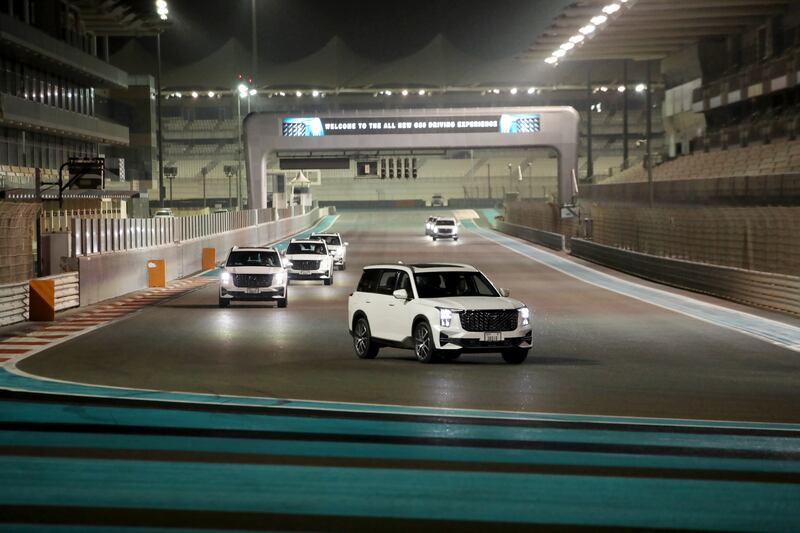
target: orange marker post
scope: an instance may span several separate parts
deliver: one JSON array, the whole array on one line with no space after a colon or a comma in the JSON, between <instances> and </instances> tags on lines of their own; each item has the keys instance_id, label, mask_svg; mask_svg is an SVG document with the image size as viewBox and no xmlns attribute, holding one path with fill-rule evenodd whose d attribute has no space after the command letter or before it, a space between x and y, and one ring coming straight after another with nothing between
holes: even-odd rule
<instances>
[{"instance_id":1,"label":"orange marker post","mask_svg":"<svg viewBox=\"0 0 800 533\"><path fill-rule=\"evenodd\" d=\"M29 320L34 321L55 321L55 281L51 279L34 279L29 281Z\"/></svg>"},{"instance_id":2,"label":"orange marker post","mask_svg":"<svg viewBox=\"0 0 800 533\"><path fill-rule=\"evenodd\" d=\"M208 270L212 269L216 267L216 252L215 248L202 248L202 270Z\"/></svg>"},{"instance_id":3,"label":"orange marker post","mask_svg":"<svg viewBox=\"0 0 800 533\"><path fill-rule=\"evenodd\" d=\"M148 282L148 288L165 287L166 285L166 274L165 261L162 259L155 259L151 260L148 260L147 264Z\"/></svg>"}]
</instances>

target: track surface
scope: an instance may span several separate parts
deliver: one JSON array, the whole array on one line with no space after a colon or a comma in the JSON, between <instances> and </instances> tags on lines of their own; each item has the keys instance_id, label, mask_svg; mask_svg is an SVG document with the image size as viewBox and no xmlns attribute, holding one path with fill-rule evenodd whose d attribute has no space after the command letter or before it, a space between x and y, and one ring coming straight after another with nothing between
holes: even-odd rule
<instances>
[{"instance_id":1,"label":"track surface","mask_svg":"<svg viewBox=\"0 0 800 533\"><path fill-rule=\"evenodd\" d=\"M762 341L576 280L466 231L459 242L432 242L421 234L428 211L387 211L379 212L345 212L333 227L350 242L347 271L337 272L333 288L316 283L296 283L291 287L289 308L281 310L264 305L237 304L226 310L216 306L216 284L160 305L26 359L18 365L24 372L57 379L125 387L284 398L480 409L653 417L800 422L800 354ZM524 366L510 366L494 355L466 356L454 363L431 365L416 364L412 352L384 349L375 361L359 361L353 353L346 323L347 297L357 282L363 264L398 261L409 262L452 261L472 263L534 309L534 350Z\"/></svg>"}]
</instances>

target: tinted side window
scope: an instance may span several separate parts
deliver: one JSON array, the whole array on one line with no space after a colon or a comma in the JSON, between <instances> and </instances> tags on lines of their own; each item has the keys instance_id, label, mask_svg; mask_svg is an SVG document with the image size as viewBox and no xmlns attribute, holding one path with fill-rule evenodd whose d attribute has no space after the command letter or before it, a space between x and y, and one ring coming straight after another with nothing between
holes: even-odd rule
<instances>
[{"instance_id":1,"label":"tinted side window","mask_svg":"<svg viewBox=\"0 0 800 533\"><path fill-rule=\"evenodd\" d=\"M381 270L375 269L368 269L364 270L361 278L357 287L357 292L376 292L377 285Z\"/></svg>"},{"instance_id":2,"label":"tinted side window","mask_svg":"<svg viewBox=\"0 0 800 533\"><path fill-rule=\"evenodd\" d=\"M377 292L381 294L391 295L395 289L395 287L399 271L395 270L382 270L378 283Z\"/></svg>"}]
</instances>

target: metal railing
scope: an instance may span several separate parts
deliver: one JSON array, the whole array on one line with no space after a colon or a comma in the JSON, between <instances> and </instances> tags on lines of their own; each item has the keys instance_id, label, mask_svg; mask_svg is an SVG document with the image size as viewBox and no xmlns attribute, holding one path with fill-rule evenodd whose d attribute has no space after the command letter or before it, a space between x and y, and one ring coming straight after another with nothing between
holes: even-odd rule
<instances>
[{"instance_id":1,"label":"metal railing","mask_svg":"<svg viewBox=\"0 0 800 533\"><path fill-rule=\"evenodd\" d=\"M179 217L138 219L78 218L73 218L69 226L70 240L70 255L74 257L113 252L142 249L173 244L246 228L309 212L311 208L296 207L287 209L264 209Z\"/></svg>"},{"instance_id":2,"label":"metal railing","mask_svg":"<svg viewBox=\"0 0 800 533\"><path fill-rule=\"evenodd\" d=\"M44 212L40 215L41 227L42 233L57 233L70 231L72 220L76 219L123 219L121 209L76 209L74 210L48 211Z\"/></svg>"}]
</instances>

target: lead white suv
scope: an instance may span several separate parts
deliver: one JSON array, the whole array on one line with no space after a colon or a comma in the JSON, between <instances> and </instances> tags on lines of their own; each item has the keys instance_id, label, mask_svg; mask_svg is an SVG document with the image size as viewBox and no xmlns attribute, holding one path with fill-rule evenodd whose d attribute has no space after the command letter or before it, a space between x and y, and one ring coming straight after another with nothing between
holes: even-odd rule
<instances>
[{"instance_id":1,"label":"lead white suv","mask_svg":"<svg viewBox=\"0 0 800 533\"><path fill-rule=\"evenodd\" d=\"M309 239L319 239L325 241L329 251L329 254L334 258L334 265L341 270L345 270L346 266L346 248L350 244L344 241L339 233L312 233Z\"/></svg>"},{"instance_id":2,"label":"lead white suv","mask_svg":"<svg viewBox=\"0 0 800 533\"><path fill-rule=\"evenodd\" d=\"M419 362L429 363L439 358L451 360L466 352L500 352L507 363L518 364L524 362L532 345L531 312L523 303L508 297L508 291L496 288L480 271L470 265L452 264L388 264L366 266L357 287L348 300L348 324L357 357L370 359L376 357L380 348L384 346L413 349Z\"/></svg>"},{"instance_id":3,"label":"lead white suv","mask_svg":"<svg viewBox=\"0 0 800 533\"><path fill-rule=\"evenodd\" d=\"M317 239L293 239L285 251L285 256L290 263L288 274L290 280L322 280L326 286L333 283L334 260L330 255L325 241Z\"/></svg>"},{"instance_id":4,"label":"lead white suv","mask_svg":"<svg viewBox=\"0 0 800 533\"><path fill-rule=\"evenodd\" d=\"M431 235L433 240L445 238L451 238L454 240L458 240L458 222L453 218L438 217L432 224L431 229Z\"/></svg>"},{"instance_id":5,"label":"lead white suv","mask_svg":"<svg viewBox=\"0 0 800 533\"><path fill-rule=\"evenodd\" d=\"M276 301L278 306L284 308L288 306L288 284L287 271L278 251L273 248L255 247L241 248L233 246L224 264L220 275L219 298L219 307L228 307L231 302L238 300L247 300Z\"/></svg>"}]
</instances>

